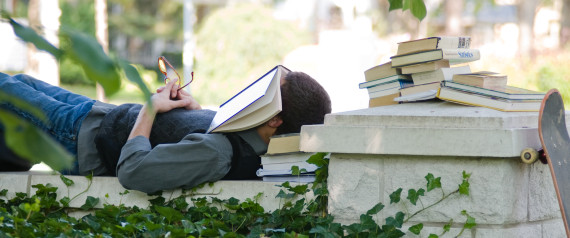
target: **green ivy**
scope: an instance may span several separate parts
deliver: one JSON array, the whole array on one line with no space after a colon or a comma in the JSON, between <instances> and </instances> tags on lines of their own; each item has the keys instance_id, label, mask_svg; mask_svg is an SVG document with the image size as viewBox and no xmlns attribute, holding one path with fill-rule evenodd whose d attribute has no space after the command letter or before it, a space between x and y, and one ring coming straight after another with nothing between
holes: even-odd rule
<instances>
[{"instance_id":1,"label":"green ivy","mask_svg":"<svg viewBox=\"0 0 570 238\"><path fill-rule=\"evenodd\" d=\"M226 199L199 197L194 197L191 191L183 191L182 195L168 200L160 195L151 200L148 208L128 207L122 204L116 205L102 204L102 208L95 208L102 201L98 198L88 196L80 209L68 207L70 202L89 189L93 177L88 176L88 188L70 199L69 195L57 201L57 186L39 184L31 186L37 190L34 195L28 196L24 193L17 193L12 199L7 199L7 190L0 190L0 237L331 237L401 237L406 234L402 229L403 224L415 215L438 203L453 194L469 195L458 191L464 189L469 190L469 174L463 172L463 181L457 190L447 195L442 192L442 199L413 214L399 212L386 218L383 224L378 224L374 217L386 207L380 202L359 217L359 221L349 225L344 225L334 222L334 217L326 212L326 203L328 196L326 189L326 177L319 177L328 173L328 160L323 153L317 153L308 160L322 165L317 171L317 181L311 185L307 184L293 185L287 182L280 185L281 189L276 198L282 200L282 206L274 211L266 211L257 201L262 194L244 201L233 198ZM402 187L390 195L390 202L408 205L421 201L421 197L433 190L441 190L441 178L428 173L426 188L410 189L406 200L401 199ZM459 235L466 229L471 229L476 226L475 219L465 211L460 212L467 218ZM407 231L422 236L423 223L411 225ZM91 212L80 218L71 217L67 213L75 210L83 210ZM450 221L443 228L442 234L429 234L428 237L438 237L448 232L454 221ZM62 182L68 187L73 186L75 182L61 175ZM306 194L312 191L315 199L307 199ZM130 193L126 190L120 196ZM189 197L192 205L187 202Z\"/></svg>"}]
</instances>

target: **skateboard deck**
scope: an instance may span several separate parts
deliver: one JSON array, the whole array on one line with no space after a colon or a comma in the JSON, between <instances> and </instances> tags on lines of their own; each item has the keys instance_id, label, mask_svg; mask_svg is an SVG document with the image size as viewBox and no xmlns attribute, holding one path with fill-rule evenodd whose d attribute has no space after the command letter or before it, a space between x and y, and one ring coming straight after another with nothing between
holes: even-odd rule
<instances>
[{"instance_id":1,"label":"skateboard deck","mask_svg":"<svg viewBox=\"0 0 570 238\"><path fill-rule=\"evenodd\" d=\"M568 224L569 216L567 208L570 208L570 140L565 121L565 111L563 101L558 90L552 88L545 96L542 102L541 108L539 112L539 123L538 127L540 140L552 175L554 185L566 231L567 237L570 237L570 232Z\"/></svg>"}]
</instances>

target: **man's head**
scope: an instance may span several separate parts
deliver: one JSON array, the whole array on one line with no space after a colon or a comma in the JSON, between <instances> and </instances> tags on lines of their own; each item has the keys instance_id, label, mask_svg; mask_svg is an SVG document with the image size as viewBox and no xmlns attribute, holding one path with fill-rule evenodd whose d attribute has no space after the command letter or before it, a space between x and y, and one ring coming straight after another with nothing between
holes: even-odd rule
<instances>
[{"instance_id":1,"label":"man's head","mask_svg":"<svg viewBox=\"0 0 570 238\"><path fill-rule=\"evenodd\" d=\"M285 82L281 85L282 111L277 115L282 119L283 123L278 127L275 134L296 133L300 132L302 125L321 124L324 122L324 116L331 112L331 102L328 94L319 83L307 74L300 72L289 72L285 78Z\"/></svg>"}]
</instances>

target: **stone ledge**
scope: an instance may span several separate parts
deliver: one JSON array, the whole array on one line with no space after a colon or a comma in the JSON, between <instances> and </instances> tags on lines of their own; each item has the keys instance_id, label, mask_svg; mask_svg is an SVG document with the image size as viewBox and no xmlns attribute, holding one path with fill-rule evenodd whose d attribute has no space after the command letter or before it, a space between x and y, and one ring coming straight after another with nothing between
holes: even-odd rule
<instances>
[{"instance_id":1,"label":"stone ledge","mask_svg":"<svg viewBox=\"0 0 570 238\"><path fill-rule=\"evenodd\" d=\"M439 156L476 156L499 157L517 157L524 148L541 148L537 128L503 129L481 129L459 128L392 128L373 126L339 126L315 125L303 127L301 138L301 150L308 152L320 152L366 154L386 154Z\"/></svg>"},{"instance_id":2,"label":"stone ledge","mask_svg":"<svg viewBox=\"0 0 570 238\"><path fill-rule=\"evenodd\" d=\"M282 184L280 183L257 181L219 181L210 186L206 185L191 193L187 191L185 194L191 194L187 199L188 204L192 204L191 198L208 197L215 197L221 199L228 199L233 197L242 201L253 198L260 193L263 193L258 201L263 208L267 211L272 211L281 207L283 201L275 198L281 188L276 186ZM22 172L0 173L0 189L8 189L7 198L13 198L17 192L22 192L30 195L35 193L35 189L30 186L37 184L50 184L58 188L57 193L58 200L66 196L72 197L84 191L88 186L88 179L82 176L65 176L74 181L74 185L67 188L58 175L51 175L44 173ZM93 177L91 187L84 193L80 195L70 203L70 207L77 208L84 204L87 196L99 198L101 202L96 206L100 208L105 204L132 206L146 207L150 204L148 200L157 196L150 196L142 192L131 190L127 194L119 195L127 190L118 182L117 177ZM161 195L167 199L177 197L182 194L182 189L165 191ZM312 194L307 194L308 199L312 199Z\"/></svg>"}]
</instances>

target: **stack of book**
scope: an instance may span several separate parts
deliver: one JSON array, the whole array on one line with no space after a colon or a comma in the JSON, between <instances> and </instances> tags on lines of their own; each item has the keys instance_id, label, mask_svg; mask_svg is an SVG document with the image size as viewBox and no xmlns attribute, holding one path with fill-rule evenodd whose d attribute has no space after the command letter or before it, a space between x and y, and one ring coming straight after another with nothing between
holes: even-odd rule
<instances>
[{"instance_id":1,"label":"stack of book","mask_svg":"<svg viewBox=\"0 0 570 238\"><path fill-rule=\"evenodd\" d=\"M395 99L397 101L404 102L425 100L435 98L442 82L451 80L454 74L458 74L471 73L468 63L480 59L480 54L478 49L470 49L471 37L445 37L432 37L410 41L399 42L397 54L391 58L394 67L400 67L402 74L410 75L413 81L413 86L401 90L401 97ZM459 64L463 65L457 66Z\"/></svg>"},{"instance_id":2,"label":"stack of book","mask_svg":"<svg viewBox=\"0 0 570 238\"><path fill-rule=\"evenodd\" d=\"M477 73L455 75L452 80L444 82L438 93L437 97L443 100L468 105L485 107L502 111L539 111L541 102L546 93L528 90L511 86L507 86L507 76L491 72L475 72Z\"/></svg>"},{"instance_id":3,"label":"stack of book","mask_svg":"<svg viewBox=\"0 0 570 238\"><path fill-rule=\"evenodd\" d=\"M257 171L257 175L267 182L298 182L305 183L314 182L317 165L306 163L312 154L300 151L299 145L300 141L300 133L292 133L271 137L268 147L267 153L261 156L262 168ZM297 170L298 174L293 175Z\"/></svg>"},{"instance_id":4,"label":"stack of book","mask_svg":"<svg viewBox=\"0 0 570 238\"><path fill-rule=\"evenodd\" d=\"M471 73L469 63L481 59L479 50L470 48L471 37L441 37L432 37L398 43L398 49L397 54L391 57L391 61L374 67L365 71L366 82L360 83L359 87L368 89L370 99L369 107L388 105L406 102L421 101L437 98L448 101L468 105L481 106L504 111L537 111L540 106L540 100L544 97L544 93L507 86L507 76L485 71Z\"/></svg>"},{"instance_id":5,"label":"stack of book","mask_svg":"<svg viewBox=\"0 0 570 238\"><path fill-rule=\"evenodd\" d=\"M413 83L408 75L403 75L400 69L392 67L391 61L371 68L365 71L365 82L359 84L359 89L366 89L370 98L369 103L369 107L374 107L394 104L398 103L393 99L400 96L400 89L413 85Z\"/></svg>"}]
</instances>

